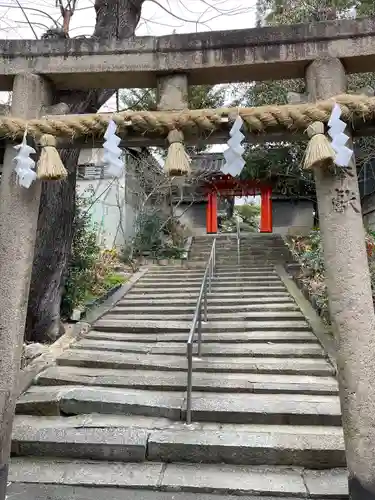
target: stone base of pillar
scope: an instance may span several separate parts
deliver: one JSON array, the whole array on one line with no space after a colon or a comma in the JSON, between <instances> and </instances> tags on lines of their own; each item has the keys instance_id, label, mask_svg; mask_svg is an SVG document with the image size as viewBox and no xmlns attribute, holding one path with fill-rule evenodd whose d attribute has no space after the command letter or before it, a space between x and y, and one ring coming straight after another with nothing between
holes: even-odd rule
<instances>
[{"instance_id":1,"label":"stone base of pillar","mask_svg":"<svg viewBox=\"0 0 375 500\"><path fill-rule=\"evenodd\" d=\"M375 500L375 493L374 493L363 487L360 483L357 478L353 477L349 479L349 496L350 500ZM375 487L374 490L375 492Z\"/></svg>"},{"instance_id":2,"label":"stone base of pillar","mask_svg":"<svg viewBox=\"0 0 375 500\"><path fill-rule=\"evenodd\" d=\"M0 499L5 498L6 498L6 493L8 478L8 464L0 464Z\"/></svg>"}]
</instances>

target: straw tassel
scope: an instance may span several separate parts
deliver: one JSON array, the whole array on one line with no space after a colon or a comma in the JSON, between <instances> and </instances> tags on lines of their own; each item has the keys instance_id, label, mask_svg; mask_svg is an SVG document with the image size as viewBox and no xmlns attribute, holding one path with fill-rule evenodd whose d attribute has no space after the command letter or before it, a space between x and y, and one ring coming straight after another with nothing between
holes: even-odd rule
<instances>
[{"instance_id":1,"label":"straw tassel","mask_svg":"<svg viewBox=\"0 0 375 500\"><path fill-rule=\"evenodd\" d=\"M169 146L164 168L167 175L171 176L182 176L190 174L190 158L186 152L183 143L184 137L182 132L176 129L174 129L169 132L168 137Z\"/></svg>"},{"instance_id":2,"label":"straw tassel","mask_svg":"<svg viewBox=\"0 0 375 500\"><path fill-rule=\"evenodd\" d=\"M324 133L324 124L318 121L311 124L306 130L307 133L310 139L305 154L303 168L306 169L312 169L316 167L328 167L333 165L336 154L329 140Z\"/></svg>"},{"instance_id":3,"label":"straw tassel","mask_svg":"<svg viewBox=\"0 0 375 500\"><path fill-rule=\"evenodd\" d=\"M52 135L46 134L41 136L39 143L41 148L41 151L37 165L37 175L40 180L56 180L65 179L68 174L62 162L59 154L56 148L56 138Z\"/></svg>"}]
</instances>

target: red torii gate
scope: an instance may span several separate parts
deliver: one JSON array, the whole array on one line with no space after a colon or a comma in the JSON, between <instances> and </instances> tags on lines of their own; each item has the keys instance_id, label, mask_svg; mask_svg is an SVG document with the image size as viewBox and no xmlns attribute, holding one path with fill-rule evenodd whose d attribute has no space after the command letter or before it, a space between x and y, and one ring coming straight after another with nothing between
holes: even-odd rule
<instances>
[{"instance_id":1,"label":"red torii gate","mask_svg":"<svg viewBox=\"0 0 375 500\"><path fill-rule=\"evenodd\" d=\"M267 233L272 233L272 202L271 198L272 192L272 188L268 185L256 181L246 180L240 180L228 175L221 174L207 181L205 185L205 190L207 194L207 198L206 225L207 233L217 233L218 229L217 216L217 194L227 196L239 196L239 197L261 195L261 211L260 232Z\"/></svg>"}]
</instances>

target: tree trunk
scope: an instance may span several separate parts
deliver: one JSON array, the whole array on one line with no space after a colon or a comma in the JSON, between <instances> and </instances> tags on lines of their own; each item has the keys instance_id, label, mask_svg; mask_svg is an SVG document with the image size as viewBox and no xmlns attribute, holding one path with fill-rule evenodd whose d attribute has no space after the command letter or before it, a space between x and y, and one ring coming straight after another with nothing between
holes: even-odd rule
<instances>
[{"instance_id":1,"label":"tree trunk","mask_svg":"<svg viewBox=\"0 0 375 500\"><path fill-rule=\"evenodd\" d=\"M60 308L64 277L70 255L73 232L73 221L75 206L76 170L79 153L79 149L71 149L62 151L62 159L69 173L67 180L59 182L43 182L38 224L37 237L28 306L28 310L25 335L28 341L51 342L63 333L60 317ZM128 38L133 36L140 18L142 5L145 0L95 0L96 24L93 36L98 39ZM96 112L114 93L113 89L101 91L91 90L86 92L66 91L56 94L54 101L67 103L69 107L69 112L76 114Z\"/></svg>"},{"instance_id":2,"label":"tree trunk","mask_svg":"<svg viewBox=\"0 0 375 500\"><path fill-rule=\"evenodd\" d=\"M25 334L26 341L46 342L55 340L63 331L60 324L60 306L63 281L72 241L72 225L75 207L75 197L76 175L75 169L79 154L79 150L73 149L61 152L62 159L69 173L67 180L56 182L43 182L38 224L37 235L29 297Z\"/></svg>"}]
</instances>

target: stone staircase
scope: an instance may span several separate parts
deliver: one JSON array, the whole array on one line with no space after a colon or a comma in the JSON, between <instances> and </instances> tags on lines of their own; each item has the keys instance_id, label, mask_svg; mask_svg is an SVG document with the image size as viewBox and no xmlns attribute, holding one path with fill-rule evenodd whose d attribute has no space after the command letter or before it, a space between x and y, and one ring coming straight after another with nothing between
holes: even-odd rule
<instances>
[{"instance_id":1,"label":"stone staircase","mask_svg":"<svg viewBox=\"0 0 375 500\"><path fill-rule=\"evenodd\" d=\"M185 425L187 368L186 343L204 270L198 264L207 258L212 242L210 237L194 240L190 258L197 267L152 267L111 311L95 323L92 330L59 358L57 364L40 374L33 385L18 401L13 437L10 493L17 495L17 500L41 500L67 498L74 500L102 499L153 500L228 500L239 494L246 500L257 498L347 498L345 459L337 384L332 367L294 299L290 296L272 264L289 260L289 255L280 238L258 236L241 240L241 264L236 264L237 241L231 237L217 239L217 272L208 301L208 322L203 324L203 358L194 358L192 424Z\"/></svg>"},{"instance_id":2,"label":"stone staircase","mask_svg":"<svg viewBox=\"0 0 375 500\"><path fill-rule=\"evenodd\" d=\"M281 235L276 234L246 233L241 233L240 256L240 264L244 267L267 263L271 264L286 263L293 262L293 258ZM217 237L217 262L223 264L237 264L237 239L236 234L225 234ZM210 253L214 236L195 237L189 256L190 263L206 263Z\"/></svg>"}]
</instances>

